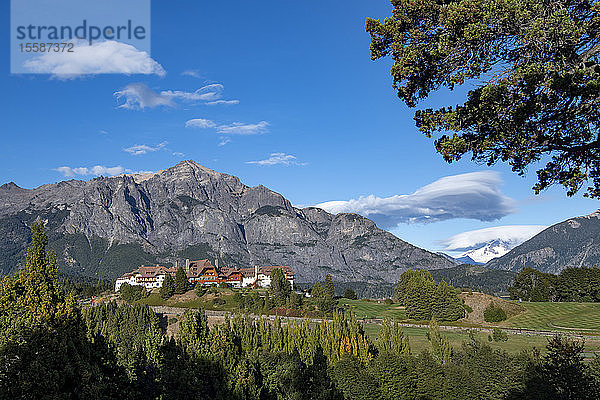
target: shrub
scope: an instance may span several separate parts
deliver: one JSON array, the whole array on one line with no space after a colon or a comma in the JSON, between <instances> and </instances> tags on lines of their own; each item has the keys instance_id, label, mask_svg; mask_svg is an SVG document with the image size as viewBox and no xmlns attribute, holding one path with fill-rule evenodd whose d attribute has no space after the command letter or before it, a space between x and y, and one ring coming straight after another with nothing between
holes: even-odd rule
<instances>
[{"instance_id":1,"label":"shrub","mask_svg":"<svg viewBox=\"0 0 600 400\"><path fill-rule=\"evenodd\" d=\"M392 305L394 303L392 299L388 298L386 298L384 302L387 305Z\"/></svg>"},{"instance_id":2,"label":"shrub","mask_svg":"<svg viewBox=\"0 0 600 400\"><path fill-rule=\"evenodd\" d=\"M469 313L473 312L473 310L469 305L465 304L463 304L463 306L465 309L467 313Z\"/></svg>"},{"instance_id":3,"label":"shrub","mask_svg":"<svg viewBox=\"0 0 600 400\"><path fill-rule=\"evenodd\" d=\"M508 341L508 334L504 331L498 328L494 328L493 330L492 337L495 342L506 341Z\"/></svg>"},{"instance_id":4,"label":"shrub","mask_svg":"<svg viewBox=\"0 0 600 400\"><path fill-rule=\"evenodd\" d=\"M484 311L484 320L487 322L493 322L491 323L500 322L506 320L507 318L506 314L502 308L498 307L492 302L488 306Z\"/></svg>"},{"instance_id":5,"label":"shrub","mask_svg":"<svg viewBox=\"0 0 600 400\"><path fill-rule=\"evenodd\" d=\"M131 302L139 300L145 297L147 297L148 293L144 287L139 285L131 285L124 283L120 288L119 292L120 298L128 302Z\"/></svg>"},{"instance_id":6,"label":"shrub","mask_svg":"<svg viewBox=\"0 0 600 400\"><path fill-rule=\"evenodd\" d=\"M343 297L348 299L355 300L358 298L358 297L355 291L351 288L346 288L343 294Z\"/></svg>"},{"instance_id":7,"label":"shrub","mask_svg":"<svg viewBox=\"0 0 600 400\"><path fill-rule=\"evenodd\" d=\"M199 284L196 284L196 285L194 289L195 293L198 297L202 297L206 292L207 291L206 288Z\"/></svg>"},{"instance_id":8,"label":"shrub","mask_svg":"<svg viewBox=\"0 0 600 400\"><path fill-rule=\"evenodd\" d=\"M225 303L227 302L223 299L219 298L214 298L212 301L213 306L219 306L227 304Z\"/></svg>"}]
</instances>

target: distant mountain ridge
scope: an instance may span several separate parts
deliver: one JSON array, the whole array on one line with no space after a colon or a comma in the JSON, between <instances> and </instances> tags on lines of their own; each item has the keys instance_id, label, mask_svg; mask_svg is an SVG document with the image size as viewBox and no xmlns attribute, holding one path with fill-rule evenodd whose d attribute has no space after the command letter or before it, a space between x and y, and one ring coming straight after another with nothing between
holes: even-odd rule
<instances>
[{"instance_id":1,"label":"distant mountain ridge","mask_svg":"<svg viewBox=\"0 0 600 400\"><path fill-rule=\"evenodd\" d=\"M357 214L330 214L318 208L295 208L281 195L261 186L249 187L241 183L237 177L213 171L192 161L184 161L173 167L153 174L122 175L108 178L101 177L86 181L73 180L44 185L30 190L21 188L11 182L0 187L0 273L5 274L15 271L24 261L24 252L30 236L29 225L37 218L45 220L50 246L56 250L61 271L80 275L113 278L144 263L171 262L185 258L202 258L219 259L222 265L242 266L261 265L288 265L295 269L299 281L308 282L323 278L329 272L337 281L396 282L403 271L410 268L434 269L455 266L452 262L438 255L414 246L377 227L372 221Z\"/></svg>"},{"instance_id":2,"label":"distant mountain ridge","mask_svg":"<svg viewBox=\"0 0 600 400\"><path fill-rule=\"evenodd\" d=\"M509 252L513 248L515 247L514 243L500 239L495 239L484 244L477 248L473 249L467 251L457 258L459 260L465 260L465 263L470 263L466 261L469 259L478 264L482 265L495 258L500 257Z\"/></svg>"},{"instance_id":3,"label":"distant mountain ridge","mask_svg":"<svg viewBox=\"0 0 600 400\"><path fill-rule=\"evenodd\" d=\"M557 273L568 267L576 267L600 265L600 210L585 216L572 218L549 227L501 257L489 261L485 266L490 268L517 271L525 267L531 267L544 272Z\"/></svg>"}]
</instances>

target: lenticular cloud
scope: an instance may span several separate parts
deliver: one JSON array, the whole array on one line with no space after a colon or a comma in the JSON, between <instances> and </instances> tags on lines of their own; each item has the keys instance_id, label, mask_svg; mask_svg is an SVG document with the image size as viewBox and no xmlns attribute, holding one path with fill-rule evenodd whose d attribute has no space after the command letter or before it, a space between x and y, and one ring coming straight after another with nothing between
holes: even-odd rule
<instances>
[{"instance_id":1,"label":"lenticular cloud","mask_svg":"<svg viewBox=\"0 0 600 400\"><path fill-rule=\"evenodd\" d=\"M371 195L345 201L329 201L315 206L332 213L357 213L373 220L383 228L390 228L402 223L426 223L459 218L475 219L482 221L492 221L503 217L515 211L515 201L503 194L500 189L502 182L498 173L491 171L482 171L445 177L418 189L413 194L399 195L383 198Z\"/></svg>"}]
</instances>

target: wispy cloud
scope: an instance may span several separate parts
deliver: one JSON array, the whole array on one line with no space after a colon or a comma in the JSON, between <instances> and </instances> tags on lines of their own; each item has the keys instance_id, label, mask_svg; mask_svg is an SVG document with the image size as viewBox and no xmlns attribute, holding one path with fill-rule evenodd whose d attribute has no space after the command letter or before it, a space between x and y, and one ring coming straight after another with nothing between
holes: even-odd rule
<instances>
[{"instance_id":1,"label":"wispy cloud","mask_svg":"<svg viewBox=\"0 0 600 400\"><path fill-rule=\"evenodd\" d=\"M218 146L220 147L224 146L230 142L231 142L231 139L228 137L220 137L219 140Z\"/></svg>"},{"instance_id":2,"label":"wispy cloud","mask_svg":"<svg viewBox=\"0 0 600 400\"><path fill-rule=\"evenodd\" d=\"M196 119L192 119L187 121L185 125L186 128L213 128L217 126L215 122L212 121L207 119L198 118Z\"/></svg>"},{"instance_id":3,"label":"wispy cloud","mask_svg":"<svg viewBox=\"0 0 600 400\"><path fill-rule=\"evenodd\" d=\"M78 167L74 168L66 166L63 166L53 169L63 174L63 175L67 177L82 176L98 176L102 175L108 176L112 176L116 175L134 173L134 171L125 168L121 166L108 167L106 166L97 165L92 167Z\"/></svg>"},{"instance_id":4,"label":"wispy cloud","mask_svg":"<svg viewBox=\"0 0 600 400\"><path fill-rule=\"evenodd\" d=\"M148 53L139 50L131 45L115 41L104 41L88 45L86 41L74 41L75 48L73 52L46 52L39 56L24 63L24 67L35 73L47 73L62 79L68 79L90 75L111 73L128 74L140 74L165 76L166 72L162 66L150 57Z\"/></svg>"},{"instance_id":5,"label":"wispy cloud","mask_svg":"<svg viewBox=\"0 0 600 400\"><path fill-rule=\"evenodd\" d=\"M154 108L160 106L173 107L174 103L171 98L162 96L153 91L146 85L142 83L130 83L123 90L113 93L118 100L124 99L126 101L118 107L120 108L137 110L136 109Z\"/></svg>"},{"instance_id":6,"label":"wispy cloud","mask_svg":"<svg viewBox=\"0 0 600 400\"><path fill-rule=\"evenodd\" d=\"M271 153L269 158L263 160L253 161L249 161L245 162L248 164L265 165L269 166L274 165L284 165L288 166L293 165L300 165L302 166L307 164L305 163L298 162L297 157L293 155L284 153Z\"/></svg>"},{"instance_id":7,"label":"wispy cloud","mask_svg":"<svg viewBox=\"0 0 600 400\"><path fill-rule=\"evenodd\" d=\"M223 134L251 135L262 134L268 131L269 122L263 121L253 124L243 123L237 122L227 125L221 125L217 127L217 132Z\"/></svg>"},{"instance_id":8,"label":"wispy cloud","mask_svg":"<svg viewBox=\"0 0 600 400\"><path fill-rule=\"evenodd\" d=\"M123 149L124 151L129 153L133 155L141 155L145 154L149 152L154 152L163 149L168 144L165 140L165 142L160 143L155 146L145 145L147 144L136 145L126 148Z\"/></svg>"},{"instance_id":9,"label":"wispy cloud","mask_svg":"<svg viewBox=\"0 0 600 400\"><path fill-rule=\"evenodd\" d=\"M390 228L402 223L426 223L459 218L475 219L482 221L493 221L515 212L515 201L502 193L500 189L502 182L498 173L490 171L483 171L445 177L423 187L411 194L394 196L382 198L371 195L345 201L329 201L316 206L333 213L357 213L370 218L384 228Z\"/></svg>"},{"instance_id":10,"label":"wispy cloud","mask_svg":"<svg viewBox=\"0 0 600 400\"><path fill-rule=\"evenodd\" d=\"M210 101L205 104L207 105L234 105L239 104L239 100L217 100L215 101Z\"/></svg>"},{"instance_id":11,"label":"wispy cloud","mask_svg":"<svg viewBox=\"0 0 600 400\"><path fill-rule=\"evenodd\" d=\"M160 92L160 95L169 98L176 99L189 102L208 101L214 101L220 98L225 87L221 84L211 84L200 88L192 92L180 91L173 91L169 90Z\"/></svg>"},{"instance_id":12,"label":"wispy cloud","mask_svg":"<svg viewBox=\"0 0 600 400\"><path fill-rule=\"evenodd\" d=\"M151 89L145 83L133 83L128 85L123 89L114 93L118 100L124 99L124 103L119 106L120 108L133 109L142 109L163 106L173 107L179 103L200 103L209 105L226 104L238 104L239 100L221 100L222 94L224 87L222 84L212 84L204 86L194 91L168 90L164 90L158 93Z\"/></svg>"},{"instance_id":13,"label":"wispy cloud","mask_svg":"<svg viewBox=\"0 0 600 400\"><path fill-rule=\"evenodd\" d=\"M257 123L247 123L235 122L231 124L223 124L219 125L211 120L198 118L189 120L186 122L185 127L190 128L200 128L204 129L209 128L216 128L216 132L222 134L245 135L253 135L267 133L269 124L267 121L261 121Z\"/></svg>"},{"instance_id":14,"label":"wispy cloud","mask_svg":"<svg viewBox=\"0 0 600 400\"><path fill-rule=\"evenodd\" d=\"M507 243L511 248L519 245L537 234L548 227L544 225L509 225L507 226L499 226L464 232L463 232L440 241L440 245L444 246L444 251L466 251L475 249L486 243L495 240L501 240Z\"/></svg>"},{"instance_id":15,"label":"wispy cloud","mask_svg":"<svg viewBox=\"0 0 600 400\"><path fill-rule=\"evenodd\" d=\"M173 152L172 155L178 157L183 158L181 157L185 157L185 154L181 152Z\"/></svg>"},{"instance_id":16,"label":"wispy cloud","mask_svg":"<svg viewBox=\"0 0 600 400\"><path fill-rule=\"evenodd\" d=\"M188 76L200 79L202 78L202 75L199 70L186 70L181 73L182 76Z\"/></svg>"}]
</instances>

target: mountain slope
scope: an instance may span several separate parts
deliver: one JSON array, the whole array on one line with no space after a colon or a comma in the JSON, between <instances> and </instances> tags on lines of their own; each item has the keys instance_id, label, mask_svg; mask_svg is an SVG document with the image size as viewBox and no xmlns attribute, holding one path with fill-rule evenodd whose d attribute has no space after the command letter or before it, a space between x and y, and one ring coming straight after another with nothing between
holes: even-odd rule
<instances>
[{"instance_id":1,"label":"mountain slope","mask_svg":"<svg viewBox=\"0 0 600 400\"><path fill-rule=\"evenodd\" d=\"M459 260L465 259L466 264L469 258L476 263L482 265L491 260L492 259L499 257L509 252L516 245L508 241L500 239L496 239L486 243L475 249L467 251L457 258Z\"/></svg>"},{"instance_id":2,"label":"mountain slope","mask_svg":"<svg viewBox=\"0 0 600 400\"><path fill-rule=\"evenodd\" d=\"M589 215L573 218L551 226L527 241L518 246L503 256L489 261L485 266L491 268L518 271L525 267L531 267L544 272L557 273L567 267L575 267L600 265L600 210Z\"/></svg>"},{"instance_id":3,"label":"mountain slope","mask_svg":"<svg viewBox=\"0 0 600 400\"><path fill-rule=\"evenodd\" d=\"M11 183L0 186L0 273L10 273L23 263L29 232L28 226L38 217L46 222L50 245L56 250L60 266L64 272L113 278L143 263L172 262L186 258L218 258L221 263L234 266L265 265L289 265L297 271L299 281L314 281L329 273L338 281L395 282L403 271L409 268L443 268L455 265L442 257L411 245L380 229L370 220L355 214L332 215L318 208L296 209L281 195L262 186L250 187L242 184L236 177L216 172L191 161L185 161L173 167L155 174L125 175L108 178L99 177L87 182L73 180L26 190Z\"/></svg>"}]
</instances>

